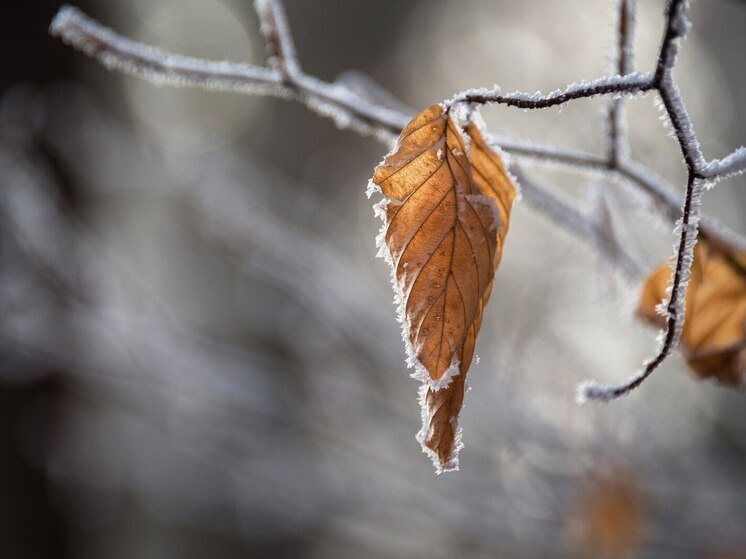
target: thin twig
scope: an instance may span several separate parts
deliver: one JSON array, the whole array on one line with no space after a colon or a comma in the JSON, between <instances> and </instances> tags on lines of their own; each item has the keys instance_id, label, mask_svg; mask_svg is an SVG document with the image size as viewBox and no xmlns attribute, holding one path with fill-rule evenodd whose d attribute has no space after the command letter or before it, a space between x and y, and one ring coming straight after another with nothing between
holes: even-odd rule
<instances>
[{"instance_id":1,"label":"thin twig","mask_svg":"<svg viewBox=\"0 0 746 559\"><path fill-rule=\"evenodd\" d=\"M521 186L522 197L534 208L555 223L581 240L590 241L602 256L609 259L610 263L616 266L631 280L638 280L643 277L646 271L629 252L625 246L612 234L606 229L603 220L591 213L581 211L576 204L565 201L552 190L526 175L518 165L513 165L510 170Z\"/></svg>"},{"instance_id":2,"label":"thin twig","mask_svg":"<svg viewBox=\"0 0 746 559\"><path fill-rule=\"evenodd\" d=\"M746 148L740 147L724 158L711 160L704 168L699 171L703 178L721 180L730 176L742 173L746 170Z\"/></svg>"},{"instance_id":3,"label":"thin twig","mask_svg":"<svg viewBox=\"0 0 746 559\"><path fill-rule=\"evenodd\" d=\"M597 226L594 232L596 236L594 244L601 250L609 250L613 253L609 259L616 264L616 268L623 272L632 280L640 281L649 273L650 265L634 251L630 249L624 234L619 232L615 226L616 222L616 213L611 203L614 191L606 186L603 181L592 192L595 211L595 222Z\"/></svg>"},{"instance_id":4,"label":"thin twig","mask_svg":"<svg viewBox=\"0 0 746 559\"><path fill-rule=\"evenodd\" d=\"M514 92L503 95L497 90L470 90L457 94L450 103L466 103L482 105L493 104L500 104L525 109L542 109L564 104L572 100L585 99L603 95L615 94L622 95L632 95L654 89L653 75L633 72L629 74L608 76L589 81L583 81L571 84L563 89L553 91L547 94L536 93Z\"/></svg>"},{"instance_id":5,"label":"thin twig","mask_svg":"<svg viewBox=\"0 0 746 559\"><path fill-rule=\"evenodd\" d=\"M578 386L577 399L579 403L594 402L607 402L628 394L640 385L656 370L678 345L685 316L685 302L697 232L697 221L703 188L701 182L690 172L687 184L687 193L684 206L676 257L670 301L666 307L667 321L660 348L656 354L646 362L641 370L623 383L612 385L601 385L594 381L585 381Z\"/></svg>"},{"instance_id":6,"label":"thin twig","mask_svg":"<svg viewBox=\"0 0 746 559\"><path fill-rule=\"evenodd\" d=\"M636 4L636 0L617 0L618 28L617 33L618 39L615 71L620 75L625 75L634 71L633 54L633 47ZM626 132L626 121L624 113L624 97L618 97L611 100L609 106L609 115L608 119L609 133L608 158L612 167L616 167L621 160L628 158L628 140Z\"/></svg>"},{"instance_id":7,"label":"thin twig","mask_svg":"<svg viewBox=\"0 0 746 559\"><path fill-rule=\"evenodd\" d=\"M279 3L272 0L255 0L255 8L260 20L260 29L265 41L270 65L281 72L291 84L292 78L301 74L301 69L298 61L295 47L283 8Z\"/></svg>"}]
</instances>

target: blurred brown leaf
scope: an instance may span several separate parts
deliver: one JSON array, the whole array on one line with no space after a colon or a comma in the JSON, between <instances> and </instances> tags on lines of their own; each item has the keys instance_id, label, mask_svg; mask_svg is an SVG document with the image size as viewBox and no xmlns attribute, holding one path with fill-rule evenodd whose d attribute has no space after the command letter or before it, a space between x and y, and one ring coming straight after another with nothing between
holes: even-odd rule
<instances>
[{"instance_id":1,"label":"blurred brown leaf","mask_svg":"<svg viewBox=\"0 0 746 559\"><path fill-rule=\"evenodd\" d=\"M387 198L379 207L385 224L378 244L392 267L392 275L410 365L415 367L415 377L423 381L423 427L419 439L439 469L455 469L459 442L456 421L463 399L466 373L472 361L484 305L490 296L495 271L500 260L516 190L505 170L502 160L484 140L475 124L470 122L464 131L442 105L433 105L415 117L402 131L396 147L376 169L373 180Z\"/></svg>"},{"instance_id":2,"label":"blurred brown leaf","mask_svg":"<svg viewBox=\"0 0 746 559\"><path fill-rule=\"evenodd\" d=\"M643 542L647 515L646 499L645 494L633 472L627 468L617 466L598 476L586 485L580 499L576 519L576 528L575 533L581 546L585 549L590 557L606 556L611 557L629 553L638 550Z\"/></svg>"},{"instance_id":3,"label":"blurred brown leaf","mask_svg":"<svg viewBox=\"0 0 746 559\"><path fill-rule=\"evenodd\" d=\"M746 368L746 253L732 258L716 250L704 240L700 240L694 250L694 258L686 302L686 319L682 329L681 350L689 366L700 378L713 378L728 386L743 387ZM670 296L667 292L672 270L668 264L663 264L648 277L643 287L637 312L638 316L643 320L660 327L665 326L665 318L656 312L656 307Z\"/></svg>"}]
</instances>

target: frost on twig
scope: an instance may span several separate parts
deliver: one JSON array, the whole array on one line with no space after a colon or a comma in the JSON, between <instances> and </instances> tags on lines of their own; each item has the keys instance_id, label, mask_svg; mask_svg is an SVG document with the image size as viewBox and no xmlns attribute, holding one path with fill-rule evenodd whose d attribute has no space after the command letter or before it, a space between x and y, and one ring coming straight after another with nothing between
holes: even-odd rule
<instances>
[{"instance_id":1,"label":"frost on twig","mask_svg":"<svg viewBox=\"0 0 746 559\"><path fill-rule=\"evenodd\" d=\"M673 277L670 289L671 294L670 299L665 307L666 329L661 334L661 345L656 354L646 362L641 370L636 373L627 381L620 384L604 386L594 381L587 381L578 386L577 399L580 404L595 401L606 402L628 394L637 387L656 370L678 345L685 318L685 306L687 290L691 273L694 249L697 239L703 184L690 171L682 219L677 228L679 232L679 239L675 249L675 260L673 264Z\"/></svg>"},{"instance_id":2,"label":"frost on twig","mask_svg":"<svg viewBox=\"0 0 746 559\"><path fill-rule=\"evenodd\" d=\"M526 109L541 109L561 105L573 100L612 94L627 95L633 95L653 89L653 75L633 72L625 75L615 75L603 77L593 80L585 80L571 84L562 89L558 89L546 94L539 92L532 94L519 91L501 95L499 89L483 90L468 90L454 96L450 103L494 104L501 104Z\"/></svg>"},{"instance_id":3,"label":"frost on twig","mask_svg":"<svg viewBox=\"0 0 746 559\"><path fill-rule=\"evenodd\" d=\"M721 159L714 160L709 163L702 169L701 174L706 178L712 178L720 180L733 175L743 173L746 168L746 148L740 147L727 156Z\"/></svg>"},{"instance_id":4,"label":"frost on twig","mask_svg":"<svg viewBox=\"0 0 746 559\"><path fill-rule=\"evenodd\" d=\"M284 21L281 11L271 10L276 26L278 40L273 45L282 45L285 69L293 69L290 73L232 61L211 61L175 54L126 38L103 26L75 7L63 6L50 24L50 32L74 48L98 60L107 68L138 76L155 84L235 92L250 95L261 95L301 101L311 110L334 121L340 128L351 129L362 134L372 134L387 141L407 123L407 117L397 111L365 102L343 85L327 83L302 73L294 62L294 50L285 26L279 22ZM276 2L259 2L258 6L277 6Z\"/></svg>"},{"instance_id":5,"label":"frost on twig","mask_svg":"<svg viewBox=\"0 0 746 559\"><path fill-rule=\"evenodd\" d=\"M164 85L235 91L244 93L290 97L293 91L283 85L279 72L249 64L225 61L210 61L165 52L157 48L130 40L99 24L78 9L70 6L63 6L51 22L50 33L81 52L100 61L105 67L141 77L158 85Z\"/></svg>"}]
</instances>

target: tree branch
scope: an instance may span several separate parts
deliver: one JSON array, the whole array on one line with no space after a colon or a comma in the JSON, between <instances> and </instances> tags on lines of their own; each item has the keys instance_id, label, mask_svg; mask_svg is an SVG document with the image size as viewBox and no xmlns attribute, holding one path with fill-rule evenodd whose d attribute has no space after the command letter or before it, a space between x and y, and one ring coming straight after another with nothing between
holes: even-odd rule
<instances>
[{"instance_id":1,"label":"tree branch","mask_svg":"<svg viewBox=\"0 0 746 559\"><path fill-rule=\"evenodd\" d=\"M75 7L63 6L50 24L50 33L76 49L100 61L105 67L138 76L158 85L167 85L270 96L300 101L317 114L331 118L341 128L349 128L363 134L373 134L389 142L408 122L407 115L369 103L343 85L324 82L302 73L297 65L292 62L294 50L278 30L282 28L280 12L266 7L278 5L274 2L259 2L260 14L265 33L271 40L270 52L283 53L281 69L269 69L249 64L226 61L209 61L166 52L151 46L128 39L103 26Z\"/></svg>"},{"instance_id":2,"label":"tree branch","mask_svg":"<svg viewBox=\"0 0 746 559\"><path fill-rule=\"evenodd\" d=\"M654 74L635 73L632 64L632 32L635 8L635 0L618 0L619 22L616 75L573 84L545 95L516 92L503 95L497 90L470 90L457 94L448 103L488 104L495 103L526 109L540 109L560 105L573 100L605 95L621 97L612 101L609 112L609 152L606 158L566 149L520 143L509 139L498 143L516 156L575 166L587 170L609 172L638 186L663 208L666 216L673 220L679 217L679 240L676 252L672 296L668 308L667 328L661 349L632 380L622 385L605 388L593 383L581 389L584 399L609 400L628 393L652 373L677 344L684 318L684 305L693 249L700 225L700 200L705 178L712 182L746 170L746 149L741 147L722 159L705 160L679 90L672 75L680 43L688 31L688 0L669 0L665 29ZM310 110L334 120L337 125L390 141L410 120L407 114L375 103L340 83L327 83L306 74L301 70L283 10L278 0L257 0L256 5L271 64L271 69L233 62L212 62L168 53L123 37L102 26L75 8L63 7L51 23L50 32L75 48L99 60L109 68L137 75L156 83L233 91L292 99L303 102ZM657 91L681 150L689 175L683 206L674 189L646 168L629 160L625 144L622 97L650 91ZM719 249L731 254L746 248L746 240L706 219L702 223L703 234ZM547 196L547 190L529 188L528 198L556 219L558 209L569 211L570 206L555 195ZM564 227L579 229L563 219Z\"/></svg>"},{"instance_id":3,"label":"tree branch","mask_svg":"<svg viewBox=\"0 0 746 559\"><path fill-rule=\"evenodd\" d=\"M655 355L645 363L642 369L628 380L620 384L610 385L601 385L594 381L585 381L578 386L577 399L579 403L594 402L607 402L627 394L639 386L656 370L678 345L685 317L685 303L697 233L697 225L702 192L702 183L690 172L687 184L687 192L683 209L683 216L679 227L680 233L676 256L670 300L666 306L667 320L666 328L663 334L661 346Z\"/></svg>"},{"instance_id":4,"label":"tree branch","mask_svg":"<svg viewBox=\"0 0 746 559\"><path fill-rule=\"evenodd\" d=\"M746 168L746 148L740 147L727 156L721 159L715 159L709 162L700 172L703 178L721 180L733 175L743 173Z\"/></svg>"},{"instance_id":5,"label":"tree branch","mask_svg":"<svg viewBox=\"0 0 746 559\"><path fill-rule=\"evenodd\" d=\"M270 57L278 58L273 69L232 62L214 62L168 53L121 36L96 22L79 10L69 6L62 7L50 26L50 32L75 48L99 60L108 68L136 75L154 83L232 91L247 94L274 96L303 102L314 112L334 119L338 126L366 134L373 134L388 143L408 122L411 115L375 102L344 85L325 83L303 74L297 61L293 43L281 5L275 0L259 0L256 5ZM653 197L672 221L678 219L681 202L674 189L664 181L650 179L654 174L645 168L620 160L615 165L598 156L560 148L540 146L500 137L497 143L513 155L524 158L544 160L597 171L607 171L630 181ZM519 92L502 97L507 104L518 103L527 97L536 106L561 103L569 97L594 93L608 78L586 83L587 87L572 86L539 98ZM741 149L721 160L715 160L700 174L713 180L722 172L726 176L741 172L746 168L746 149ZM717 246L732 253L746 247L746 240L728 230L714 231L714 220L704 220L703 235L716 241ZM621 87L618 78L611 86ZM631 37L631 29L628 25L627 35ZM631 9L628 2L626 14ZM296 77L289 80L288 74Z\"/></svg>"},{"instance_id":6,"label":"tree branch","mask_svg":"<svg viewBox=\"0 0 746 559\"><path fill-rule=\"evenodd\" d=\"M122 36L100 24L76 8L67 5L61 8L50 25L50 33L80 51L98 60L108 68L135 75L157 84L237 92L245 94L271 96L299 101L318 114L333 119L340 128L349 128L363 134L372 134L389 141L406 125L411 115L372 102L340 83L323 82L301 71L281 4L276 0L258 0L257 9L274 68L269 69L249 64L226 61L211 61L169 53ZM626 73L573 84L545 95L516 92L504 95L494 90L469 90L455 96L450 102L499 103L526 109L539 109L563 104L569 101L601 95L630 95L671 87L663 82L663 68L668 64L673 64L678 46L676 40L684 36L687 26L684 0L676 0L669 11L667 30L655 74ZM698 178L719 179L746 171L746 148L738 148L726 157L705 162L702 157L694 158ZM682 115L681 127L691 130L691 123L687 116ZM680 95L672 95L673 100L680 99Z\"/></svg>"},{"instance_id":7,"label":"tree branch","mask_svg":"<svg viewBox=\"0 0 746 559\"><path fill-rule=\"evenodd\" d=\"M501 95L499 89L491 90L472 89L458 94L451 100L451 104L466 103L482 105L489 104L502 104L524 109L542 109L564 104L570 101L611 94L632 95L654 89L653 75L633 72L629 74L603 77L590 81L583 81L571 84L562 89L553 91L547 94L518 92Z\"/></svg>"},{"instance_id":8,"label":"tree branch","mask_svg":"<svg viewBox=\"0 0 746 559\"><path fill-rule=\"evenodd\" d=\"M644 166L627 158L623 158L615 165L605 158L597 155L574 149L519 140L508 137L491 135L490 140L492 144L498 146L512 156L533 164L560 165L591 174L607 175L618 182L623 182L641 190L645 195L649 196L667 219L674 223L681 217L682 197L677 194L673 186L651 170ZM746 238L722 226L715 220L706 216L700 216L700 235L720 251L731 256L746 250Z\"/></svg>"},{"instance_id":9,"label":"tree branch","mask_svg":"<svg viewBox=\"0 0 746 559\"><path fill-rule=\"evenodd\" d=\"M678 345L685 317L685 303L693 256L693 250L697 241L703 185L696 167L704 162L690 119L686 111L678 88L673 80L672 74L678 51L678 42L685 37L690 25L685 15L689 4L684 0L671 0L668 6L665 32L661 47L655 75L656 86L672 125L688 170L686 193L680 220L678 224L679 238L675 253L671 296L666 308L667 320L661 346L656 354L644 364L643 368L626 382L614 385L603 386L594 381L586 381L578 387L577 399L581 403L589 401L609 401L628 394L648 378Z\"/></svg>"}]
</instances>

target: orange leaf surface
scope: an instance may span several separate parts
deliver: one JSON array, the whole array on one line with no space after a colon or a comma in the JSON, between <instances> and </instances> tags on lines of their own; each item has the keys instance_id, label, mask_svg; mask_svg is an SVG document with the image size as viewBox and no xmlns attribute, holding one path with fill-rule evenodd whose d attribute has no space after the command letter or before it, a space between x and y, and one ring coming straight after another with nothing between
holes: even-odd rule
<instances>
[{"instance_id":1,"label":"orange leaf surface","mask_svg":"<svg viewBox=\"0 0 746 559\"><path fill-rule=\"evenodd\" d=\"M392 277L409 365L415 369L413 376L423 382L423 428L418 438L439 468L454 469L460 442L455 421L461 408L466 373L472 361L484 305L489 297L496 268L499 263L516 189L506 172L502 160L484 140L475 124L470 123L464 131L442 105L433 105L415 117L403 130L395 148L376 169L372 181L387 197L376 207L384 223L378 242L380 253L392 266Z\"/></svg>"},{"instance_id":2,"label":"orange leaf surface","mask_svg":"<svg viewBox=\"0 0 746 559\"><path fill-rule=\"evenodd\" d=\"M715 250L705 240L700 240L694 250L694 257L686 301L686 318L682 329L681 350L688 364L699 377L716 379L723 384L742 388L746 379L746 254L739 255L735 261ZM637 313L640 318L654 325L664 327L665 318L656 312L656 307L671 296L667 291L671 275L670 265L663 264L650 275L643 286Z\"/></svg>"}]
</instances>

